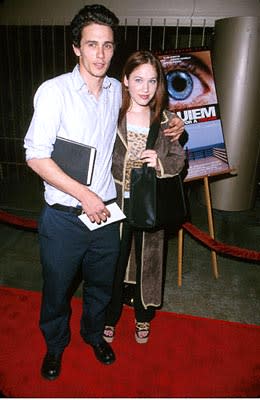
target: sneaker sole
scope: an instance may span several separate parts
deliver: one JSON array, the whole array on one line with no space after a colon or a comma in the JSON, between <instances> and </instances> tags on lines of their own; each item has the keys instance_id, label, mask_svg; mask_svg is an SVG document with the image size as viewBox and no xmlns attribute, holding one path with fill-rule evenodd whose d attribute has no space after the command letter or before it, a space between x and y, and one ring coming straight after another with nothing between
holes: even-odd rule
<instances>
[{"instance_id":1,"label":"sneaker sole","mask_svg":"<svg viewBox=\"0 0 260 400\"><path fill-rule=\"evenodd\" d=\"M135 332L135 339L138 344L144 344L148 342L149 337L143 338L139 338L137 334Z\"/></svg>"},{"instance_id":2,"label":"sneaker sole","mask_svg":"<svg viewBox=\"0 0 260 400\"><path fill-rule=\"evenodd\" d=\"M112 343L114 339L114 337L109 337L103 336L103 339L108 343Z\"/></svg>"}]
</instances>

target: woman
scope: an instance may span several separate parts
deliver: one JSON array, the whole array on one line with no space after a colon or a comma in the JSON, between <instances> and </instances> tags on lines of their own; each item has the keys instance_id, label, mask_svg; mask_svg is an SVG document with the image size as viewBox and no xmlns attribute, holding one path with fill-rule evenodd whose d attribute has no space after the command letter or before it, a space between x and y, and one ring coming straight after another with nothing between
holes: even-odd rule
<instances>
[{"instance_id":1,"label":"woman","mask_svg":"<svg viewBox=\"0 0 260 400\"><path fill-rule=\"evenodd\" d=\"M178 141L172 141L171 137L166 137L162 132L166 127L168 120L173 114L164 110L167 103L167 98L164 73L160 61L148 51L138 51L129 57L124 67L122 83L123 89L123 101L119 118L119 127L115 146L113 162L113 173L117 186L119 204L127 217L129 202L130 172L133 167L140 167L144 162L156 169L158 176L174 175L182 170L185 158L183 149ZM135 338L138 343L147 343L150 332L150 322L155 314L155 308L160 306L162 293L163 258L164 230L153 232L142 231L133 229L126 218L122 225L121 234L121 248L114 283L112 298L107 311L106 325L104 331L104 339L111 343L115 335L115 327L120 317L123 305L123 292L124 280L129 283L135 283L134 305L135 315ZM154 149L145 150L149 128L154 121L162 122Z\"/></svg>"}]
</instances>

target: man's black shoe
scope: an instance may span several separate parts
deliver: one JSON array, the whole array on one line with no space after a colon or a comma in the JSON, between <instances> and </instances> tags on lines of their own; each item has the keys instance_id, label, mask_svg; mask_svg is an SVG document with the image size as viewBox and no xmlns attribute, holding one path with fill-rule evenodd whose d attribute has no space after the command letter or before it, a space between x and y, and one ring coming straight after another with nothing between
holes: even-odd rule
<instances>
[{"instance_id":1,"label":"man's black shoe","mask_svg":"<svg viewBox=\"0 0 260 400\"><path fill-rule=\"evenodd\" d=\"M96 345L90 344L92 347L94 351L96 358L102 363L108 365L112 364L115 360L115 355L112 348L111 347L106 341L102 341L102 342Z\"/></svg>"},{"instance_id":2,"label":"man's black shoe","mask_svg":"<svg viewBox=\"0 0 260 400\"><path fill-rule=\"evenodd\" d=\"M57 355L53 354L47 352L43 360L42 366L41 369L41 374L45 379L52 380L56 379L60 374L62 354Z\"/></svg>"}]
</instances>

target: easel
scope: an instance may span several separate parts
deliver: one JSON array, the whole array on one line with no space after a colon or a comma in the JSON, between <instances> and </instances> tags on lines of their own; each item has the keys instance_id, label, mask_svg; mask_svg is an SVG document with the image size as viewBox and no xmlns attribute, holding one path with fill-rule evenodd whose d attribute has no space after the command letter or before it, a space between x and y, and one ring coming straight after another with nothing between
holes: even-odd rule
<instances>
[{"instance_id":1,"label":"easel","mask_svg":"<svg viewBox=\"0 0 260 400\"><path fill-rule=\"evenodd\" d=\"M206 205L207 210L208 226L210 237L214 239L215 237L213 219L211 199L209 184L209 177L219 175L219 174L211 174L213 175L202 176L197 178L185 179L184 182L188 182L199 179L203 179ZM178 286L181 287L182 285L182 277L183 255L184 228L180 228L178 232L178 256L177 260L178 272ZM218 279L219 275L218 273L217 256L215 251L211 249L211 258L213 274L216 279ZM233 169L229 168L220 174L224 174L230 173Z\"/></svg>"}]
</instances>

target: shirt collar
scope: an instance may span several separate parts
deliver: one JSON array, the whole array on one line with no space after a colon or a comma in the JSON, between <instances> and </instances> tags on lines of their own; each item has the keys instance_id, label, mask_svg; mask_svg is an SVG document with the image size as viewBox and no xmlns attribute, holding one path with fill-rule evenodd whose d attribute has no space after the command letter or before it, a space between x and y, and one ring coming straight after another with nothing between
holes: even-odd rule
<instances>
[{"instance_id":1,"label":"shirt collar","mask_svg":"<svg viewBox=\"0 0 260 400\"><path fill-rule=\"evenodd\" d=\"M87 86L82 77L79 70L79 64L77 64L74 68L72 72L72 76L75 89L78 90L82 89L82 87L86 85ZM103 89L109 89L111 86L111 79L107 76L106 75L103 81L103 86L102 84Z\"/></svg>"}]
</instances>

